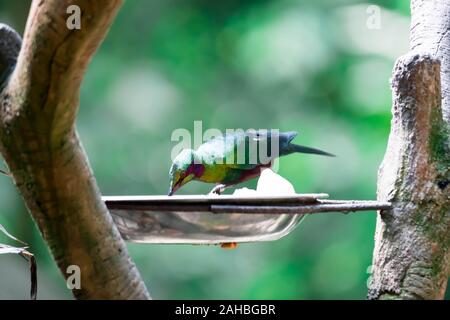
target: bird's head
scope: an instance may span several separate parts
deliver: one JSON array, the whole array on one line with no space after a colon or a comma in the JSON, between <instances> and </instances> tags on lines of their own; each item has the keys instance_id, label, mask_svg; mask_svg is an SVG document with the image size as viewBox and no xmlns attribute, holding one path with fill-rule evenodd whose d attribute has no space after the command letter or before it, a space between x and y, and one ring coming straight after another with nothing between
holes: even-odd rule
<instances>
[{"instance_id":1,"label":"bird's head","mask_svg":"<svg viewBox=\"0 0 450 320\"><path fill-rule=\"evenodd\" d=\"M195 162L196 156L195 151L191 149L184 149L178 154L174 160L169 173L170 179L170 187L168 195L170 196L174 194L177 190L187 183L194 179L198 174L198 168L202 165L197 165Z\"/></svg>"}]
</instances>

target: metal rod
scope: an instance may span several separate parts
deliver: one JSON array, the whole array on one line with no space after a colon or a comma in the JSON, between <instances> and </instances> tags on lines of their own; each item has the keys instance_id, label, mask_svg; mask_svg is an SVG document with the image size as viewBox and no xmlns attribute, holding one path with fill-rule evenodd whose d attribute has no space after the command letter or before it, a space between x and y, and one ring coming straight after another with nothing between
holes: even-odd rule
<instances>
[{"instance_id":1,"label":"metal rod","mask_svg":"<svg viewBox=\"0 0 450 320\"><path fill-rule=\"evenodd\" d=\"M129 203L107 203L108 210L119 210L132 211L165 212L209 212L211 209L211 205L207 204L151 204Z\"/></svg>"},{"instance_id":2,"label":"metal rod","mask_svg":"<svg viewBox=\"0 0 450 320\"><path fill-rule=\"evenodd\" d=\"M359 211L385 210L391 208L391 204L387 202L350 200L351 201L333 200L318 200L316 204L297 205L279 206L280 205L272 206L226 205L211 205L211 212L216 213L229 213L252 214L311 214L327 212L341 212L345 213Z\"/></svg>"}]
</instances>

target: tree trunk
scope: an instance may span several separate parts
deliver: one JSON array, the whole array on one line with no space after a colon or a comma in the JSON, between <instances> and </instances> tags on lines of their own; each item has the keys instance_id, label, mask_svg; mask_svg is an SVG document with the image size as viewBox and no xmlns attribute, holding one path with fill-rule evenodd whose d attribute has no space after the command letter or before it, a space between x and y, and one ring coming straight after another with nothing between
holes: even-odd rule
<instances>
[{"instance_id":1,"label":"tree trunk","mask_svg":"<svg viewBox=\"0 0 450 320\"><path fill-rule=\"evenodd\" d=\"M441 71L442 111L444 120L448 125L450 122L450 1L428 0L411 0L411 16L410 45L411 50L415 52L425 52L431 54L441 62Z\"/></svg>"},{"instance_id":2,"label":"tree trunk","mask_svg":"<svg viewBox=\"0 0 450 320\"><path fill-rule=\"evenodd\" d=\"M450 149L449 144L450 108L450 32L450 3L442 1L412 0L411 52L398 59L394 69L392 82L393 100L391 132L386 153L379 172L378 183L378 200L392 202L392 209L379 211L375 239L372 275L368 297L372 299L440 299L444 297L450 269L450 254L449 250L450 238ZM441 89L443 95L441 108Z\"/></svg>"},{"instance_id":3,"label":"tree trunk","mask_svg":"<svg viewBox=\"0 0 450 320\"><path fill-rule=\"evenodd\" d=\"M71 276L66 273L68 266L77 265L81 271L81 289L73 289L74 297L82 299L146 299L150 298L138 271L128 255L126 247L105 206L75 128L75 121L79 100L79 88L88 63L104 37L121 4L121 0L51 0L41 1L35 0L32 4L27 23L22 46L18 35L6 26L0 26L0 85L3 89L0 94L0 147L13 179L50 249L64 277ZM68 30L66 23L68 6L74 4L81 8L81 29Z\"/></svg>"}]
</instances>

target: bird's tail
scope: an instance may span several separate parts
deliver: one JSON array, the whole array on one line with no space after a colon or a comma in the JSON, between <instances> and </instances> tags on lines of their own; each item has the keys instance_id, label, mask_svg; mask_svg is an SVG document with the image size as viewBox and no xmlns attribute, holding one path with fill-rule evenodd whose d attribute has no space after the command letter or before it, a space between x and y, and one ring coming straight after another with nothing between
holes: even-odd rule
<instances>
[{"instance_id":1,"label":"bird's tail","mask_svg":"<svg viewBox=\"0 0 450 320\"><path fill-rule=\"evenodd\" d=\"M326 156L335 157L335 155L324 151L319 149L303 146L291 143L290 143L287 148L289 153L298 153L313 154L322 155Z\"/></svg>"},{"instance_id":2,"label":"bird's tail","mask_svg":"<svg viewBox=\"0 0 450 320\"><path fill-rule=\"evenodd\" d=\"M294 153L298 153L313 154L328 156L334 157L335 155L332 154L319 149L299 145L292 143L292 140L299 134L295 131L290 131L288 132L280 132L275 135L273 133L270 137L271 139L275 138L279 138L279 156L282 156Z\"/></svg>"}]
</instances>

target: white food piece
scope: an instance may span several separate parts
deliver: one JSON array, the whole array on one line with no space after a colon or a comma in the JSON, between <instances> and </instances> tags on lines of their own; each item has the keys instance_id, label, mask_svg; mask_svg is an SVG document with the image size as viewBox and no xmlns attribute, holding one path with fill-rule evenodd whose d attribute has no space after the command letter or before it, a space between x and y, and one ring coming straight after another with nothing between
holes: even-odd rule
<instances>
[{"instance_id":1,"label":"white food piece","mask_svg":"<svg viewBox=\"0 0 450 320\"><path fill-rule=\"evenodd\" d=\"M286 179L271 170L268 168L263 170L258 181L256 190L258 194L271 195L280 195L278 196L296 194L295 190L292 184Z\"/></svg>"},{"instance_id":2,"label":"white food piece","mask_svg":"<svg viewBox=\"0 0 450 320\"><path fill-rule=\"evenodd\" d=\"M236 189L232 195L241 196L265 195L268 196L280 196L296 194L295 190L292 184L287 180L281 176L271 170L272 169L267 168L262 171L258 181L256 190L245 188Z\"/></svg>"},{"instance_id":3,"label":"white food piece","mask_svg":"<svg viewBox=\"0 0 450 320\"><path fill-rule=\"evenodd\" d=\"M251 189L244 187L245 188L236 189L233 193L233 195L238 196L253 196L258 194L256 190L252 189Z\"/></svg>"}]
</instances>

